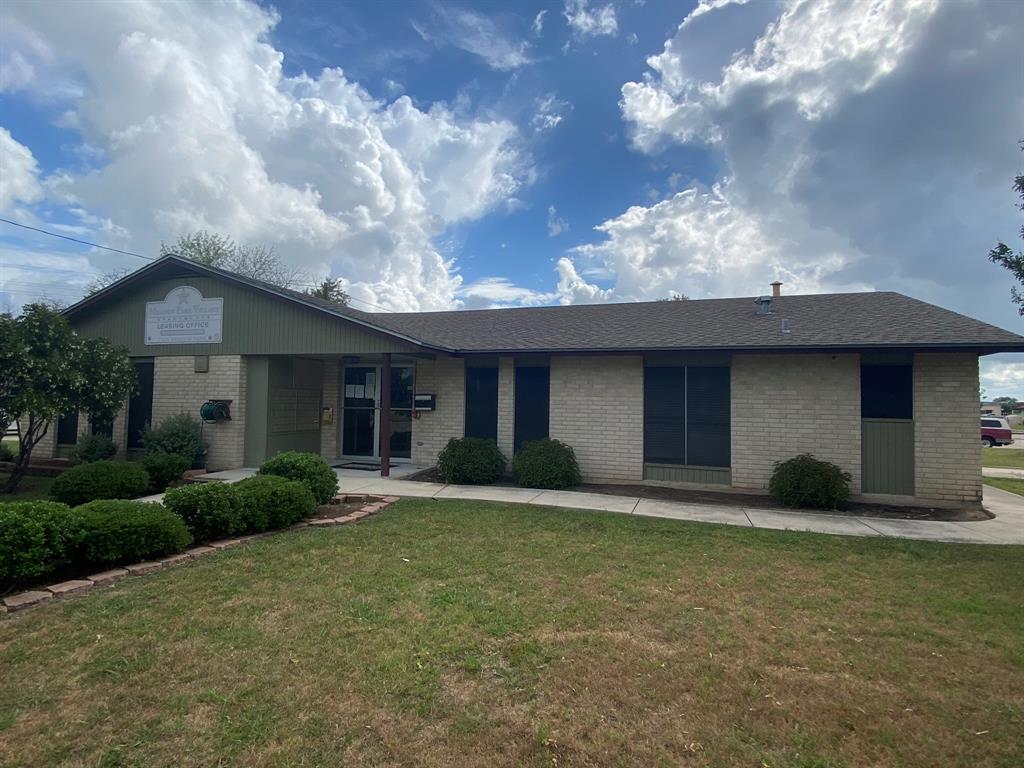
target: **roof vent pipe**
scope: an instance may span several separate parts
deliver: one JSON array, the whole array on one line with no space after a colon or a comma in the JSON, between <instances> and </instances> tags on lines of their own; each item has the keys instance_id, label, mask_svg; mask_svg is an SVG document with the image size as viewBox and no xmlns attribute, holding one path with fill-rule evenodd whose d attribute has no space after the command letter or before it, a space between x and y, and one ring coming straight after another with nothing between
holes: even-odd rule
<instances>
[{"instance_id":1,"label":"roof vent pipe","mask_svg":"<svg viewBox=\"0 0 1024 768\"><path fill-rule=\"evenodd\" d=\"M777 298L781 296L781 286L784 284L781 282L776 280L770 284L772 291L772 297Z\"/></svg>"},{"instance_id":2,"label":"roof vent pipe","mask_svg":"<svg viewBox=\"0 0 1024 768\"><path fill-rule=\"evenodd\" d=\"M769 315L771 311L772 298L768 296L761 296L755 299L757 306L757 315Z\"/></svg>"}]
</instances>

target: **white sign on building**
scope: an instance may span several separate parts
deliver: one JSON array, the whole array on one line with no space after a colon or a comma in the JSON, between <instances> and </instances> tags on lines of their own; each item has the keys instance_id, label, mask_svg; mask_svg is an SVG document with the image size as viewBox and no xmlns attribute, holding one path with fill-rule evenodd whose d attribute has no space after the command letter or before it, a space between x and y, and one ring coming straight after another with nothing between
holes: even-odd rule
<instances>
[{"instance_id":1,"label":"white sign on building","mask_svg":"<svg viewBox=\"0 0 1024 768\"><path fill-rule=\"evenodd\" d=\"M199 290L190 286L178 286L168 292L164 301L146 302L145 327L145 345L174 344L199 344L220 343L222 338L223 298L204 298Z\"/></svg>"}]
</instances>

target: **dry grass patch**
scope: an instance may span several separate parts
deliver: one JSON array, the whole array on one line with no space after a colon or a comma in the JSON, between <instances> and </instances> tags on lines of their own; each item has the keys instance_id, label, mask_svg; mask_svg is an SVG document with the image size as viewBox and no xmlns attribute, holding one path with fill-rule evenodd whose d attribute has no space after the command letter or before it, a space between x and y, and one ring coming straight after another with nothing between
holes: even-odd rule
<instances>
[{"instance_id":1,"label":"dry grass patch","mask_svg":"<svg viewBox=\"0 0 1024 768\"><path fill-rule=\"evenodd\" d=\"M286 534L0 621L0 765L85 766L543 765L846 766L1013 766L1024 750L1024 550L1017 548L869 540L710 526L605 514L475 502L408 500L357 526Z\"/></svg>"}]
</instances>

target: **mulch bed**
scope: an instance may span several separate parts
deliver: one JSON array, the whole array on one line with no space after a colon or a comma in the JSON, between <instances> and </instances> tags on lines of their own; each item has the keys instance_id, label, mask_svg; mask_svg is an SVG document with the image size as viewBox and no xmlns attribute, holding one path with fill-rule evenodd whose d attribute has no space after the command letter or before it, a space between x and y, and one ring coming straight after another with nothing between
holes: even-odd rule
<instances>
[{"instance_id":1,"label":"mulch bed","mask_svg":"<svg viewBox=\"0 0 1024 768\"><path fill-rule=\"evenodd\" d=\"M375 503L381 500L378 496L351 494L344 495L340 494L326 504L319 506L314 514L306 520L335 518L350 514L369 504Z\"/></svg>"},{"instance_id":2,"label":"mulch bed","mask_svg":"<svg viewBox=\"0 0 1024 768\"><path fill-rule=\"evenodd\" d=\"M848 502L844 509L824 511L803 509L795 510L779 505L768 495L635 484L601 484L585 483L571 490L584 492L658 500L746 507L783 511L795 511L807 514L822 514L895 519L963 522L991 519L992 515L980 508L960 508L956 509L916 507L857 502ZM445 483L434 467L402 479L424 482ZM501 487L516 486L512 481L503 480L491 485Z\"/></svg>"}]
</instances>

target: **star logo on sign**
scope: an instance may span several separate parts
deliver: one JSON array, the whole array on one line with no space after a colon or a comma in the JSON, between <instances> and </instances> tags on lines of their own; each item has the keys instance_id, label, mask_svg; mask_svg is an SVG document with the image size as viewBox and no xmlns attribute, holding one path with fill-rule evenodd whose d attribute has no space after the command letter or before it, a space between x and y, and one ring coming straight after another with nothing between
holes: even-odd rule
<instances>
[{"instance_id":1,"label":"star logo on sign","mask_svg":"<svg viewBox=\"0 0 1024 768\"><path fill-rule=\"evenodd\" d=\"M183 289L178 292L178 306L187 305L189 301L189 292Z\"/></svg>"}]
</instances>

